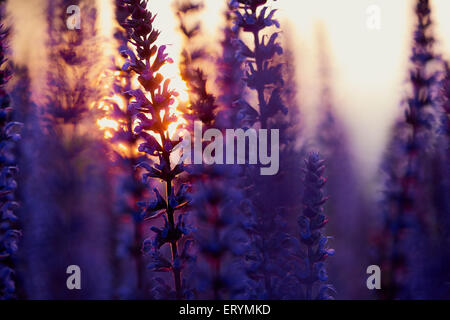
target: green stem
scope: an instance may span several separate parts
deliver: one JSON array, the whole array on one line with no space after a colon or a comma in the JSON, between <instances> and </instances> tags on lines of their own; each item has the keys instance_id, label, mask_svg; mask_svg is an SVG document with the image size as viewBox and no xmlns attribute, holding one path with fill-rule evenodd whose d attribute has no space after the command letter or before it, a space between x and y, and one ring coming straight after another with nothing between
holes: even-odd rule
<instances>
[{"instance_id":1,"label":"green stem","mask_svg":"<svg viewBox=\"0 0 450 320\"><path fill-rule=\"evenodd\" d=\"M172 181L167 179L166 184L166 191L167 209L166 211L169 224L170 231L175 231L175 226L174 211L169 204L169 200L172 195ZM182 299L181 280L181 273L180 269L174 267L173 270L174 281L177 299L180 300ZM170 243L171 247L172 257L172 265L175 265L175 260L178 259L178 249L176 240ZM164 150L164 158L170 168L170 154Z\"/></svg>"}]
</instances>

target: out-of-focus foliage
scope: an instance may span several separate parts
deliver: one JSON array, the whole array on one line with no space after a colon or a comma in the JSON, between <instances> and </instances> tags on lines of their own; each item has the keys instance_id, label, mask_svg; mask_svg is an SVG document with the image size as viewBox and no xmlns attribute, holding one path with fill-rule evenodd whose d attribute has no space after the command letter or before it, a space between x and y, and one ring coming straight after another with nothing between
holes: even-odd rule
<instances>
[{"instance_id":1,"label":"out-of-focus foliage","mask_svg":"<svg viewBox=\"0 0 450 320\"><path fill-rule=\"evenodd\" d=\"M12 110L10 97L6 91L6 86L11 77L11 70L6 57L8 47L7 44L9 31L3 24L0 28L0 204L1 208L0 215L0 299L12 299L16 297L16 278L15 274L16 262L16 256L19 246L19 242L22 233L18 228L18 219L16 212L19 205L15 197L17 187L16 178L18 171L17 162L15 152L15 145L19 141L21 124L17 122L12 121L13 110ZM0 7L0 21L3 22L4 14L3 12L4 8Z\"/></svg>"}]
</instances>

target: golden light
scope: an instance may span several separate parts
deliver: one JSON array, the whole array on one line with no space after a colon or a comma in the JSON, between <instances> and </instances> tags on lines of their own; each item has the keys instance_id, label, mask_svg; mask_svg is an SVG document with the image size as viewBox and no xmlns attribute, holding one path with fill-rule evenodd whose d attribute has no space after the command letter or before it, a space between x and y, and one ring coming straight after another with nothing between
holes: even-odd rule
<instances>
[{"instance_id":1,"label":"golden light","mask_svg":"<svg viewBox=\"0 0 450 320\"><path fill-rule=\"evenodd\" d=\"M170 88L178 93L173 104L170 107L169 113L176 116L177 120L168 126L167 133L170 138L173 138L179 128L186 124L182 112L177 108L181 105L185 106L189 104L189 97L187 85L180 75L180 66L179 66L182 41L181 35L177 29L176 20L169 6L165 6L165 10L161 10L160 4L157 11L159 16L155 19L155 28L162 32L156 43L159 46L166 45L166 51L175 63L164 65L159 72L163 75L165 79L170 79ZM118 130L125 124L112 119L111 114L114 110L112 106L115 104L124 112L127 108L127 101L119 94L112 94L102 98L94 107L107 113L97 120L97 126L104 134L104 139L111 139ZM108 8L107 13L103 15L99 27L103 36L110 36L115 27L111 21L111 8ZM104 74L110 81L103 87L108 90L113 82L111 79L125 87L127 83L127 79L123 75L121 71L110 71ZM123 155L129 154L130 152L138 154L138 150L130 150L124 143L116 143L112 148L117 152ZM138 76L134 75L130 81L132 89L142 88L138 80ZM118 52L112 51L115 56L115 61L116 65L121 66L124 62L124 58L120 56ZM152 135L160 142L160 137L156 133L148 132ZM132 125L133 129L137 126L138 121L135 119ZM154 10L150 4L149 2L149 9ZM159 115L164 116L164 111ZM165 19L170 16L172 19Z\"/></svg>"},{"instance_id":2,"label":"golden light","mask_svg":"<svg viewBox=\"0 0 450 320\"><path fill-rule=\"evenodd\" d=\"M309 110L315 110L317 94L313 91L317 73L315 27L320 20L328 31L330 57L333 69L336 99L340 107L339 112L350 125L350 132L356 147L355 155L372 168L376 168L387 134L386 128L394 119L393 114L400 110L398 103L402 96L412 34L412 0L349 0L343 1L327 0L315 1L269 1L272 7L280 9L277 14L284 28L283 34L291 33L290 45L298 67L297 77L300 92L308 92L308 94L300 94L302 112L306 117ZM16 0L7 2L11 22L14 22L14 36L9 39L15 62L28 67L30 72L32 100L38 103L45 101L45 93L43 89L47 74L43 70L48 62L46 44L48 40L45 7L41 5L42 0ZM151 11L158 14L154 24L161 32L159 43L168 45L167 51L177 63L182 41L177 29L178 23L172 9L173 0L153 0L148 2ZM116 26L114 14L114 1L106 0L96 0L98 7L98 34L101 38L96 44L104 46L108 50L101 50L102 57L109 62L111 56L118 56L117 49L113 34ZM450 58L450 21L447 17L450 7L450 0L432 0L438 49L446 58ZM202 27L208 34L208 44L219 42L221 11L226 1L205 1L207 11L202 16ZM367 7L374 4L380 5L382 17L382 30L371 31L366 28ZM175 69L172 85L180 91L180 99L184 98L183 84L178 82ZM33 34L34 40L30 42L30 34Z\"/></svg>"},{"instance_id":3,"label":"golden light","mask_svg":"<svg viewBox=\"0 0 450 320\"><path fill-rule=\"evenodd\" d=\"M128 153L129 151L128 147L121 143L119 143L118 146L119 149L125 153Z\"/></svg>"},{"instance_id":4,"label":"golden light","mask_svg":"<svg viewBox=\"0 0 450 320\"><path fill-rule=\"evenodd\" d=\"M113 103L117 104L120 110L125 111L127 108L125 101L122 96L118 95L113 95L112 97L108 97L107 99L109 102L113 102ZM112 105L110 104L109 104L110 106Z\"/></svg>"},{"instance_id":5,"label":"golden light","mask_svg":"<svg viewBox=\"0 0 450 320\"><path fill-rule=\"evenodd\" d=\"M179 111L177 109L177 105L174 104L174 106L170 111L170 115L174 115L177 117L177 121L176 121L172 123L168 126L168 133L170 138L172 139L179 128L187 124L187 121L183 118L183 114Z\"/></svg>"},{"instance_id":6,"label":"golden light","mask_svg":"<svg viewBox=\"0 0 450 320\"><path fill-rule=\"evenodd\" d=\"M113 138L113 133L112 135L111 131L106 130L104 133L104 137L107 139L109 139Z\"/></svg>"},{"instance_id":7,"label":"golden light","mask_svg":"<svg viewBox=\"0 0 450 320\"><path fill-rule=\"evenodd\" d=\"M114 120L109 119L107 117L97 120L97 124L101 130L110 129L117 131L119 126L119 123Z\"/></svg>"},{"instance_id":8,"label":"golden light","mask_svg":"<svg viewBox=\"0 0 450 320\"><path fill-rule=\"evenodd\" d=\"M104 132L104 138L109 139L113 138L113 134L111 130L118 131L119 127L119 123L114 120L104 117L104 118L97 120L97 126L98 126L100 130Z\"/></svg>"}]
</instances>

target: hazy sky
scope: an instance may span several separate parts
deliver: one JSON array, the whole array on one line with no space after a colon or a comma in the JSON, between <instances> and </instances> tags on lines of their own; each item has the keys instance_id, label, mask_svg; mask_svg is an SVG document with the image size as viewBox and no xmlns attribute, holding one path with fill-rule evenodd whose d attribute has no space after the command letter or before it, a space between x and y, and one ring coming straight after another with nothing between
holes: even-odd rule
<instances>
[{"instance_id":1,"label":"hazy sky","mask_svg":"<svg viewBox=\"0 0 450 320\"><path fill-rule=\"evenodd\" d=\"M320 24L325 31L332 71L333 88L337 110L348 127L355 154L361 166L368 169L366 173L372 176L375 172L392 122L401 111L400 102L404 95L411 41L412 36L414 0L279 0L271 3L273 7L279 9L278 15L284 27L289 27L289 36L296 51L301 107L309 111L314 110L318 100L317 71L317 28ZM450 0L433 0L432 5L436 37L438 41L437 49L446 57L450 55ZM177 56L179 48L179 36L176 30L177 25L170 7L173 1L161 0L151 0L150 7L158 13L157 25L166 35L163 40L174 44L171 50ZM206 0L207 7L203 23L205 28L210 34L210 39L220 40L218 26L222 20L221 12L224 2L215 0ZM367 22L372 16L374 5L379 13L380 29L369 29Z\"/></svg>"},{"instance_id":2,"label":"hazy sky","mask_svg":"<svg viewBox=\"0 0 450 320\"><path fill-rule=\"evenodd\" d=\"M295 26L297 53L301 58L299 74L303 92L313 92L317 87L314 82L317 65L315 58L316 52L315 27L319 21L326 28L334 77L334 91L339 111L348 123L357 155L364 165L369 164L371 169L375 168L386 139L389 126L400 110L399 101L403 98L412 36L414 0L343 0L287 1L279 0L280 12ZM436 35L440 52L446 56L450 53L450 1L446 0L432 0ZM369 29L367 24L373 5L380 9L380 29ZM314 107L314 96L302 94L309 107Z\"/></svg>"},{"instance_id":3,"label":"hazy sky","mask_svg":"<svg viewBox=\"0 0 450 320\"><path fill-rule=\"evenodd\" d=\"M368 174L374 173L391 124L395 116L400 110L399 103L404 94L413 23L412 17L415 0L279 0L273 3L273 7L279 8L278 16L284 26L290 26L290 38L297 57L297 71L300 89L301 105L305 110L313 110L317 102L317 27L320 23L326 32L333 77L333 88L338 113L342 116L350 131L355 152L362 166L369 168ZM17 60L26 62L35 61L31 64L32 72L42 77L45 27L43 23L43 12L46 0L15 0L8 3L17 37L13 38L12 46ZM168 50L176 61L181 47L180 37L176 30L177 22L171 10L172 0L150 0L149 7L158 14L156 25L162 31L160 43L169 44ZM450 57L450 0L434 0L432 9L439 51L446 57ZM217 45L221 35L218 28L222 19L221 11L225 2L217 0L206 0L207 10L203 17L204 28L209 34L210 43ZM380 11L380 30L375 30L367 28L368 8L375 5ZM110 0L96 0L101 4L102 12L100 24L110 26L112 15ZM168 72L176 78L177 69L172 66ZM110 32L104 32L103 37L109 37Z\"/></svg>"}]
</instances>

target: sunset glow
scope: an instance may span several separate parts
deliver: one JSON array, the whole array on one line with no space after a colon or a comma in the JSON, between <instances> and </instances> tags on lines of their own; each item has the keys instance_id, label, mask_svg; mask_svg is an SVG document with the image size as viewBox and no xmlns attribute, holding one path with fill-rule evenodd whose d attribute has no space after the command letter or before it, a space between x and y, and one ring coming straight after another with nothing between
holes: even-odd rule
<instances>
[{"instance_id":1,"label":"sunset glow","mask_svg":"<svg viewBox=\"0 0 450 320\"><path fill-rule=\"evenodd\" d=\"M269 317L279 319L308 316L303 306L314 300L450 300L450 43L450 0L0 0L0 281L0 300L66 301L83 300L147 300L145 317L154 317L162 312L164 319ZM256 301L252 303L231 304L227 301ZM19 309L13 303L12 314Z\"/></svg>"}]
</instances>

